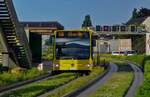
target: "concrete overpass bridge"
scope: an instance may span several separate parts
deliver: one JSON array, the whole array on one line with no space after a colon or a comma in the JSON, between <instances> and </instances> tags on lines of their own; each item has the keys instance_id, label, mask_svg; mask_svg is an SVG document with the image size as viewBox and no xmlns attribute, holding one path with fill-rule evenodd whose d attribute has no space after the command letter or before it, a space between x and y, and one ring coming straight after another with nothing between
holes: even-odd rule
<instances>
[{"instance_id":1,"label":"concrete overpass bridge","mask_svg":"<svg viewBox=\"0 0 150 97\"><path fill-rule=\"evenodd\" d=\"M97 31L93 34L98 35L105 35L103 34L108 35L147 35L145 34L149 32L132 32L128 31L120 32L103 32Z\"/></svg>"},{"instance_id":2,"label":"concrete overpass bridge","mask_svg":"<svg viewBox=\"0 0 150 97\"><path fill-rule=\"evenodd\" d=\"M119 39L130 39L131 41L130 40L131 48L134 50L143 49L142 52L147 54L148 56L150 51L148 48L149 47L148 40L150 40L150 33L148 31L144 31L140 32L139 30L139 32L137 31L133 32L129 31L95 31L94 33L94 37L97 41L97 46L96 51L97 51L104 46L104 50L108 52L110 52L110 46L109 48L110 44L110 40L111 41ZM143 42L139 45L143 44L143 46L142 46L138 48L137 49L138 43L138 41L139 37L142 39L140 40L139 41L141 41ZM119 36L123 37L121 38L117 37ZM116 45L115 43L114 45ZM142 37L144 38L141 38Z\"/></svg>"}]
</instances>

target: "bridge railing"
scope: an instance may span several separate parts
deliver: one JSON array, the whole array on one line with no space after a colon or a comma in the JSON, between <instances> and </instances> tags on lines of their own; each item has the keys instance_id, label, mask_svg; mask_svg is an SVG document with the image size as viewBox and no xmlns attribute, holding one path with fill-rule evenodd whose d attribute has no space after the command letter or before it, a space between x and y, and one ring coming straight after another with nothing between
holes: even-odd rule
<instances>
[{"instance_id":1,"label":"bridge railing","mask_svg":"<svg viewBox=\"0 0 150 97\"><path fill-rule=\"evenodd\" d=\"M140 33L147 32L146 29L146 27L144 26L128 25L118 25L110 26L106 25L102 26L98 25L96 27L96 31L99 32L125 32L136 33Z\"/></svg>"}]
</instances>

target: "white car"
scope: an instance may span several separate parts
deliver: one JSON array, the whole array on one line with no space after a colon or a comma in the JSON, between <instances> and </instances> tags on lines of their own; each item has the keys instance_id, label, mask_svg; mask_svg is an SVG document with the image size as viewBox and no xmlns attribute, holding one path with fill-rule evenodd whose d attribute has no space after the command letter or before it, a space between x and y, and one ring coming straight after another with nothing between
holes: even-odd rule
<instances>
[{"instance_id":1,"label":"white car","mask_svg":"<svg viewBox=\"0 0 150 97\"><path fill-rule=\"evenodd\" d=\"M118 51L112 51L112 55L120 55L120 52Z\"/></svg>"},{"instance_id":2,"label":"white car","mask_svg":"<svg viewBox=\"0 0 150 97\"><path fill-rule=\"evenodd\" d=\"M133 50L129 51L126 51L126 54L129 56L135 55L137 53Z\"/></svg>"}]
</instances>

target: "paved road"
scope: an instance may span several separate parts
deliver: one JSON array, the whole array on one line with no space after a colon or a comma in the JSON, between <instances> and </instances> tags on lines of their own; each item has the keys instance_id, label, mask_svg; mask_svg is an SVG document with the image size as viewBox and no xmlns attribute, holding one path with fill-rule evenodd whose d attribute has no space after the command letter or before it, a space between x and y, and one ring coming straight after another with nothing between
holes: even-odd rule
<instances>
[{"instance_id":1,"label":"paved road","mask_svg":"<svg viewBox=\"0 0 150 97\"><path fill-rule=\"evenodd\" d=\"M127 63L133 68L134 74L134 78L133 82L126 95L124 96L127 97L134 97L136 91L139 86L143 84L143 78L144 80L143 73L140 68L135 65L131 63Z\"/></svg>"},{"instance_id":2,"label":"paved road","mask_svg":"<svg viewBox=\"0 0 150 97\"><path fill-rule=\"evenodd\" d=\"M77 96L75 97L87 97L91 94L97 90L97 88L98 88L106 82L109 77L111 77L114 72L117 72L118 69L116 65L112 63L110 63L110 71L105 75L107 76L105 76L96 83L81 93Z\"/></svg>"}]
</instances>

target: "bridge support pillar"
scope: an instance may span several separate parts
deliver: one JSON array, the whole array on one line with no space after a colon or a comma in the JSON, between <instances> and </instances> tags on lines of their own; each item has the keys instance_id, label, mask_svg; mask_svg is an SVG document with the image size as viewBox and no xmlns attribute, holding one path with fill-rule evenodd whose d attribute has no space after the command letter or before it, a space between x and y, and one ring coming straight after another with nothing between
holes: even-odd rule
<instances>
[{"instance_id":1,"label":"bridge support pillar","mask_svg":"<svg viewBox=\"0 0 150 97\"><path fill-rule=\"evenodd\" d=\"M2 29L1 31L1 26L0 28L0 43L1 41L0 45L1 51L0 52L2 55L2 65L6 67L11 67L15 65L16 65L9 56L9 55L8 51L9 53L7 46L7 45L4 39Z\"/></svg>"},{"instance_id":2,"label":"bridge support pillar","mask_svg":"<svg viewBox=\"0 0 150 97\"><path fill-rule=\"evenodd\" d=\"M150 33L146 33L146 55L150 55Z\"/></svg>"},{"instance_id":3,"label":"bridge support pillar","mask_svg":"<svg viewBox=\"0 0 150 97\"><path fill-rule=\"evenodd\" d=\"M10 67L9 64L9 54L6 52L2 52L2 63L4 67Z\"/></svg>"}]
</instances>

